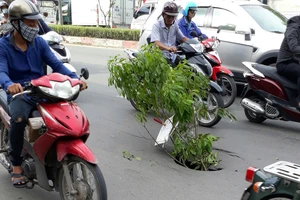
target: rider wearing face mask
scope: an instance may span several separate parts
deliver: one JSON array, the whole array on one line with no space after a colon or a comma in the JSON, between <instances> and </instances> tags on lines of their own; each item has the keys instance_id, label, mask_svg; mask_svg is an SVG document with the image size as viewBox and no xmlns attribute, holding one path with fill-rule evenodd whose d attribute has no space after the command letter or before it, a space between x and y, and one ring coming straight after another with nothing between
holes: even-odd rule
<instances>
[{"instance_id":1,"label":"rider wearing face mask","mask_svg":"<svg viewBox=\"0 0 300 200\"><path fill-rule=\"evenodd\" d=\"M44 74L43 65L43 61L52 68L53 72L57 72L77 79L77 75L68 70L56 57L51 51L46 41L37 35L39 30L38 25L38 20L42 17L34 4L27 0L15 0L10 5L8 9L9 20L12 25L14 30L4 37L0 39L0 83L4 90L9 92L8 101L10 109L10 114L11 118L9 135L10 145L10 149L9 153L12 166L12 182L15 187L24 187L27 181L23 175L23 171L21 167L22 160L21 153L23 146L24 131L30 112L36 108L37 101L34 97L30 97L24 94L11 99L11 95L24 91L23 90L24 83L40 77ZM86 88L86 83L83 82L82 90Z\"/></svg>"},{"instance_id":2,"label":"rider wearing face mask","mask_svg":"<svg viewBox=\"0 0 300 200\"><path fill-rule=\"evenodd\" d=\"M1 22L0 31L0 37L4 36L3 35L13 29L12 28L12 27L10 23L7 23L8 19L8 4L4 1L0 1L0 9L3 14L4 18Z\"/></svg>"},{"instance_id":3,"label":"rider wearing face mask","mask_svg":"<svg viewBox=\"0 0 300 200\"><path fill-rule=\"evenodd\" d=\"M198 37L202 37L203 39L207 39L207 36L201 32L201 31L197 26L192 20L195 16L197 12L198 9L196 3L192 2L188 2L185 8L182 12L183 13L183 17L179 20L178 19L178 24L180 29L184 35L188 38L192 38L194 37L190 35L193 31Z\"/></svg>"}]
</instances>

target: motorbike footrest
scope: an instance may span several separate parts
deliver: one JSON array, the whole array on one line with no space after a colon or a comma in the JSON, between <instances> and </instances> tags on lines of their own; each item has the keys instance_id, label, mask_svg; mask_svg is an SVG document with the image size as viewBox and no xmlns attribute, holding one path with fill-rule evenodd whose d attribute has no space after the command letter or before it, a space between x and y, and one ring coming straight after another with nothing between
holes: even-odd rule
<instances>
[{"instance_id":1,"label":"motorbike footrest","mask_svg":"<svg viewBox=\"0 0 300 200\"><path fill-rule=\"evenodd\" d=\"M272 164L265 167L264 166L264 171L267 173L271 174L284 179L287 180L289 180L296 183L300 183L300 164L297 164L285 161L279 161L277 162Z\"/></svg>"}]
</instances>

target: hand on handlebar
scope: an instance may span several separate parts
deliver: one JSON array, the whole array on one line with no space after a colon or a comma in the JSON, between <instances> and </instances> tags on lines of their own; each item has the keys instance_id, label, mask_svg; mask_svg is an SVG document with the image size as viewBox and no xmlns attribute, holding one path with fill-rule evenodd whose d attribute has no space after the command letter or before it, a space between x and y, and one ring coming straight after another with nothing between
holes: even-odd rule
<instances>
[{"instance_id":1,"label":"hand on handlebar","mask_svg":"<svg viewBox=\"0 0 300 200\"><path fill-rule=\"evenodd\" d=\"M84 81L80 81L82 82L81 87L80 91L81 90L82 91L88 88L87 83Z\"/></svg>"},{"instance_id":2,"label":"hand on handlebar","mask_svg":"<svg viewBox=\"0 0 300 200\"><path fill-rule=\"evenodd\" d=\"M7 88L7 90L11 95L15 95L15 94L23 92L23 88L22 88L21 84L17 83L15 83L11 85Z\"/></svg>"},{"instance_id":3,"label":"hand on handlebar","mask_svg":"<svg viewBox=\"0 0 300 200\"><path fill-rule=\"evenodd\" d=\"M169 47L168 51L176 53L177 52L177 48L175 47Z\"/></svg>"}]
</instances>

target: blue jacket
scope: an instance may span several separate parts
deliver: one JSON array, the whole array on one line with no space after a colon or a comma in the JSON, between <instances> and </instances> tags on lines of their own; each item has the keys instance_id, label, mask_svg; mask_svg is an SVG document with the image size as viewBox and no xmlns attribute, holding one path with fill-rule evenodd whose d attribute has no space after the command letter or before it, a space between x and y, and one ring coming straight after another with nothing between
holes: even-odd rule
<instances>
[{"instance_id":1,"label":"blue jacket","mask_svg":"<svg viewBox=\"0 0 300 200\"><path fill-rule=\"evenodd\" d=\"M206 35L201 32L201 31L193 21L192 20L189 24L184 16L183 18L182 16L182 18L178 20L178 25L181 31L184 35L186 37L190 39L194 38L190 35L191 32L196 31L196 32L198 36L202 36L204 38L209 38Z\"/></svg>"},{"instance_id":2,"label":"blue jacket","mask_svg":"<svg viewBox=\"0 0 300 200\"><path fill-rule=\"evenodd\" d=\"M43 62L44 62L52 68L54 72L57 72L68 76L72 78L78 78L76 74L73 73L63 65L63 63L56 58L56 57L51 51L46 41L42 38L38 36L35 38L33 44L28 44L28 49L24 52L19 49L15 44L13 39L13 35L9 34L10 35L4 37L0 39L0 83L4 90L7 90L8 86L14 83L19 83L24 87L24 83L40 77L44 75Z\"/></svg>"},{"instance_id":3,"label":"blue jacket","mask_svg":"<svg viewBox=\"0 0 300 200\"><path fill-rule=\"evenodd\" d=\"M39 21L39 30L38 34L41 35L43 35L51 31L52 31L52 29L48 27L48 25L44 22L45 21L41 19L37 20Z\"/></svg>"}]
</instances>

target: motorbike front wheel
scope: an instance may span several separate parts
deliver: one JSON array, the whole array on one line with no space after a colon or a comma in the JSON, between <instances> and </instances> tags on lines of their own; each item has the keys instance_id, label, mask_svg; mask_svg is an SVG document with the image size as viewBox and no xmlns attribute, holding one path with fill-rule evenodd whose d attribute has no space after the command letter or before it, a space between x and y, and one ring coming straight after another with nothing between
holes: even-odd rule
<instances>
[{"instance_id":1,"label":"motorbike front wheel","mask_svg":"<svg viewBox=\"0 0 300 200\"><path fill-rule=\"evenodd\" d=\"M218 109L220 108L224 108L224 102L221 95L215 92L210 92L207 99L205 100L200 99L199 102L199 103L203 103L202 102L207 106L207 110L206 117L202 117L198 116L201 114L198 112L202 112L201 108L199 106L196 110L196 113L198 124L205 127L211 127L217 124L221 119L221 118L218 114Z\"/></svg>"},{"instance_id":2,"label":"motorbike front wheel","mask_svg":"<svg viewBox=\"0 0 300 200\"><path fill-rule=\"evenodd\" d=\"M76 192L71 195L71 191L68 191L68 186L65 177L62 167L59 174L59 188L60 196L62 200L107 200L107 193L106 184L103 176L98 166L87 162L77 157L73 156L69 158L68 163L69 172L72 180L72 186Z\"/></svg>"},{"instance_id":3,"label":"motorbike front wheel","mask_svg":"<svg viewBox=\"0 0 300 200\"><path fill-rule=\"evenodd\" d=\"M223 89L222 95L224 102L224 108L226 108L230 106L235 100L237 93L237 87L235 82L233 79L233 78L226 74L221 73L217 75L217 82L219 86Z\"/></svg>"},{"instance_id":4,"label":"motorbike front wheel","mask_svg":"<svg viewBox=\"0 0 300 200\"><path fill-rule=\"evenodd\" d=\"M0 153L0 163L7 169L10 174L11 171L11 166L8 152L9 150L9 144L8 131L3 123L3 122L0 121L0 150L4 152Z\"/></svg>"}]
</instances>

